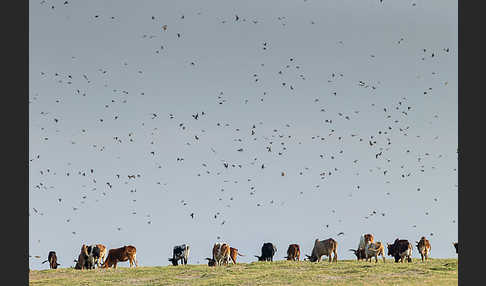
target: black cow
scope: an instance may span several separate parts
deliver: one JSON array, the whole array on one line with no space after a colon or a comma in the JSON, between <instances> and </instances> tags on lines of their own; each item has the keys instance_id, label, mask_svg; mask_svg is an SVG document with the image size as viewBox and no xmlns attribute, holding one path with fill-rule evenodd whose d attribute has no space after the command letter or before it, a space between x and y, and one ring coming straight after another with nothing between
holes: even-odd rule
<instances>
[{"instance_id":1,"label":"black cow","mask_svg":"<svg viewBox=\"0 0 486 286\"><path fill-rule=\"evenodd\" d=\"M258 261L273 261L273 257L277 251L277 249L274 244L270 243L264 243L261 249L262 255L260 256L254 256L258 258Z\"/></svg>"},{"instance_id":2,"label":"black cow","mask_svg":"<svg viewBox=\"0 0 486 286\"><path fill-rule=\"evenodd\" d=\"M458 254L458 242L454 242L453 245L455 248L456 254Z\"/></svg>"},{"instance_id":3,"label":"black cow","mask_svg":"<svg viewBox=\"0 0 486 286\"><path fill-rule=\"evenodd\" d=\"M43 261L42 264L46 263L44 262L49 262L50 268L51 269L57 269L57 266L61 264L58 264L57 261L57 256L55 251L50 251L48 254L48 260Z\"/></svg>"},{"instance_id":4,"label":"black cow","mask_svg":"<svg viewBox=\"0 0 486 286\"><path fill-rule=\"evenodd\" d=\"M403 261L405 257L408 262L412 262L412 258L411 257L413 248L411 243L407 240L400 240L397 238L394 242L393 244L387 244L388 251L388 255L393 257L395 258L395 262L399 262L397 261L403 262Z\"/></svg>"},{"instance_id":5,"label":"black cow","mask_svg":"<svg viewBox=\"0 0 486 286\"><path fill-rule=\"evenodd\" d=\"M95 267L95 263L100 257L100 250L98 246L96 245L91 245L86 248L87 249L87 253L88 255L85 261L85 265L86 269L94 269Z\"/></svg>"},{"instance_id":6,"label":"black cow","mask_svg":"<svg viewBox=\"0 0 486 286\"><path fill-rule=\"evenodd\" d=\"M175 246L173 249L173 257L168 259L170 261L171 261L174 266L177 266L178 264L178 260L181 260L181 264L182 264L186 265L188 260L189 252L189 245L183 244L181 245Z\"/></svg>"}]
</instances>

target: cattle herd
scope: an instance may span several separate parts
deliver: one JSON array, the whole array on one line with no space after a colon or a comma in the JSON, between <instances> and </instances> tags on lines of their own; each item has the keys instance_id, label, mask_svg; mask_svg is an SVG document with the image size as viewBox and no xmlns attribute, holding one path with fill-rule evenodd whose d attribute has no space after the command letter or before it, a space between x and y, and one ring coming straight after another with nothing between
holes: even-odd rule
<instances>
[{"instance_id":1,"label":"cattle herd","mask_svg":"<svg viewBox=\"0 0 486 286\"><path fill-rule=\"evenodd\" d=\"M130 267L139 265L136 259L136 248L130 245L112 249L106 252L106 247L102 244L97 244L89 245L83 244L75 266L74 269L94 269L95 265L99 268L108 268L112 267L116 268L118 262L124 262L129 261ZM374 241L374 236L371 234L365 234L360 237L359 245L357 249L350 249L356 256L358 261L363 260L371 262L372 258L375 258L375 263L378 263L378 255L382 257L385 264L385 247L383 243ZM330 263L337 262L337 241L331 238L324 240L316 239L311 254L306 256L305 260L312 262L320 262L323 255L327 256ZM212 250L212 258L206 257L209 266L229 265L230 259L235 265L237 256L244 256L235 248L231 247L226 243L215 243ZM393 257L396 262L413 262L411 257L413 246L407 239L397 239L391 244L387 244L388 255ZM172 258L167 259L175 266L187 264L190 250L190 246L186 244L174 246ZM277 249L273 243L268 242L263 244L261 251L261 256L254 255L260 261L272 261ZM431 247L429 240L422 236L416 243L416 247L421 256L422 263L429 258ZM287 254L286 259L292 261L300 261L300 246L297 244L290 244L287 250ZM42 263L49 262L50 269L57 269L58 265L56 251L50 251L48 255L48 259ZM454 242L453 245L455 250L458 254L458 242Z\"/></svg>"}]
</instances>

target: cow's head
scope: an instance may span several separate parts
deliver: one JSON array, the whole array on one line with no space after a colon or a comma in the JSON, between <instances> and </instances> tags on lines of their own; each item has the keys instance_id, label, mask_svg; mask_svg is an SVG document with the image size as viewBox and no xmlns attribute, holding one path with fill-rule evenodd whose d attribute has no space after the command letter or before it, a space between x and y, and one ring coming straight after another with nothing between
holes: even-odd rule
<instances>
[{"instance_id":1,"label":"cow's head","mask_svg":"<svg viewBox=\"0 0 486 286\"><path fill-rule=\"evenodd\" d=\"M317 257L313 255L312 256L306 255L306 257L310 260L308 261L313 262L317 261Z\"/></svg>"},{"instance_id":2,"label":"cow's head","mask_svg":"<svg viewBox=\"0 0 486 286\"><path fill-rule=\"evenodd\" d=\"M214 259L206 257L205 259L208 260L208 266L214 266L216 265L216 261Z\"/></svg>"},{"instance_id":3,"label":"cow's head","mask_svg":"<svg viewBox=\"0 0 486 286\"><path fill-rule=\"evenodd\" d=\"M256 258L258 258L258 261L265 261L264 257L263 256L259 256L255 255Z\"/></svg>"},{"instance_id":4,"label":"cow's head","mask_svg":"<svg viewBox=\"0 0 486 286\"><path fill-rule=\"evenodd\" d=\"M360 252L359 250L349 249L349 250L353 252L359 261L361 258Z\"/></svg>"},{"instance_id":5,"label":"cow's head","mask_svg":"<svg viewBox=\"0 0 486 286\"><path fill-rule=\"evenodd\" d=\"M178 266L178 260L173 258L172 258L167 259L171 262L172 262L173 266Z\"/></svg>"}]
</instances>

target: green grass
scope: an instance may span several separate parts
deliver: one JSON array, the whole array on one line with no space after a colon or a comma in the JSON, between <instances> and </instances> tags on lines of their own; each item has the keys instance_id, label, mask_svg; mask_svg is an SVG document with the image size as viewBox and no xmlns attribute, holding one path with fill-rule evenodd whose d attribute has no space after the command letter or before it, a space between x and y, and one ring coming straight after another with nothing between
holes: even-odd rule
<instances>
[{"instance_id":1,"label":"green grass","mask_svg":"<svg viewBox=\"0 0 486 286\"><path fill-rule=\"evenodd\" d=\"M431 259L424 264L417 258L411 263L394 263L392 259L388 259L384 265L381 259L376 265L375 262L339 261L330 265L327 260L319 263L311 263L306 261L296 262L286 261L243 263L235 265L212 267L204 265L141 267L136 268L120 267L113 269L77 270L65 268L54 270L29 271L29 285L61 285L65 286L84 285L199 285L340 285L448 285L458 285L458 259Z\"/></svg>"}]
</instances>

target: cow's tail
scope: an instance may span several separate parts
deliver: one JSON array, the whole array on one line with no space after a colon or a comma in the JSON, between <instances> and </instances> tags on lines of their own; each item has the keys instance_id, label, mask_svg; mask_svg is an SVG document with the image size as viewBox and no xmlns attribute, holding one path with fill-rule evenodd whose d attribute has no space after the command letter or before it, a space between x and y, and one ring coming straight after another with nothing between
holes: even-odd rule
<instances>
[{"instance_id":1,"label":"cow's tail","mask_svg":"<svg viewBox=\"0 0 486 286\"><path fill-rule=\"evenodd\" d=\"M238 252L237 255L240 256L246 256Z\"/></svg>"},{"instance_id":2,"label":"cow's tail","mask_svg":"<svg viewBox=\"0 0 486 286\"><path fill-rule=\"evenodd\" d=\"M47 262L49 261L47 260L46 260L41 263L43 264Z\"/></svg>"}]
</instances>

